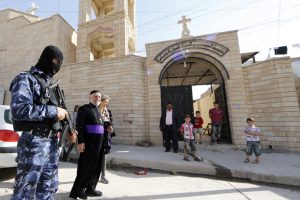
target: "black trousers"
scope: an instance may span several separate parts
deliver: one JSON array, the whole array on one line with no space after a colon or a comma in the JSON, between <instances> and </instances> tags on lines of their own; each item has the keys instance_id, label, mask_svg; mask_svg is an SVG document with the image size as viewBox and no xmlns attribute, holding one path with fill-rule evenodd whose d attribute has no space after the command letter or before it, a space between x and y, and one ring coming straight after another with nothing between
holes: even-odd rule
<instances>
[{"instance_id":1,"label":"black trousers","mask_svg":"<svg viewBox=\"0 0 300 200\"><path fill-rule=\"evenodd\" d=\"M171 139L172 141L172 146L174 151L178 151L178 134L176 129L174 129L172 125L166 125L164 130L163 133L164 134L163 137L165 141L164 140L164 145L167 151L169 151L171 148Z\"/></svg>"},{"instance_id":2,"label":"black trousers","mask_svg":"<svg viewBox=\"0 0 300 200\"><path fill-rule=\"evenodd\" d=\"M104 150L102 145L103 139L102 137L100 144L95 145L91 144L92 142L85 143L86 148L84 152L80 154L78 161L77 175L74 183L70 193L70 197L77 197L81 191L87 190L90 191L94 191L96 188L100 175L102 168L102 162L104 154Z\"/></svg>"}]
</instances>

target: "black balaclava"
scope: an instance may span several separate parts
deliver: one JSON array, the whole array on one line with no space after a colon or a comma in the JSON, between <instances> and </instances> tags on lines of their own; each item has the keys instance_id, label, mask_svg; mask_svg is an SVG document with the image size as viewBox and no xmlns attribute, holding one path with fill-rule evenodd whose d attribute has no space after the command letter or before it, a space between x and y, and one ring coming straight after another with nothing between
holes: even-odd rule
<instances>
[{"instance_id":1,"label":"black balaclava","mask_svg":"<svg viewBox=\"0 0 300 200\"><path fill-rule=\"evenodd\" d=\"M37 64L35 66L46 74L52 77L52 76L58 72L62 64L63 60L63 54L61 50L58 47L54 46L47 46L43 51L39 59ZM53 62L53 59L57 59L59 62L57 63Z\"/></svg>"}]
</instances>

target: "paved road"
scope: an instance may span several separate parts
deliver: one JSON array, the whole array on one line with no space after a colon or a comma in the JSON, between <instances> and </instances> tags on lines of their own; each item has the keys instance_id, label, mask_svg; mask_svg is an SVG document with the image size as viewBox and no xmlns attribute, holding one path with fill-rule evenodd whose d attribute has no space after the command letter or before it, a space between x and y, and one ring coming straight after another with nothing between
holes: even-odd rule
<instances>
[{"instance_id":1,"label":"paved road","mask_svg":"<svg viewBox=\"0 0 300 200\"><path fill-rule=\"evenodd\" d=\"M99 183L97 188L102 191L104 195L98 199L117 200L167 200L171 199L182 200L197 200L201 199L214 200L268 200L300 200L300 190L288 188L282 188L249 183L224 180L217 180L209 178L187 176L179 175L173 175L151 171L144 175L135 175L133 170L127 169L129 170L108 170L107 176L110 182L108 185L106 185ZM68 195L75 177L76 171L76 164L61 162L59 174L60 180L59 191L56 196L56 199L61 200L68 199ZM8 170L0 170L0 200L8 200L12 192L13 180L15 169Z\"/></svg>"}]
</instances>

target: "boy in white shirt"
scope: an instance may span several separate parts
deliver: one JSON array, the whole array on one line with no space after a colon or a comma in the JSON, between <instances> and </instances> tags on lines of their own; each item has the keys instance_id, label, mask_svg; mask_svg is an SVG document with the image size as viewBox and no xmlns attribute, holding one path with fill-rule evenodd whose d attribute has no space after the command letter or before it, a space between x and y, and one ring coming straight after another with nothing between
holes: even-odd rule
<instances>
[{"instance_id":1,"label":"boy in white shirt","mask_svg":"<svg viewBox=\"0 0 300 200\"><path fill-rule=\"evenodd\" d=\"M184 140L184 156L183 160L188 161L190 161L188 154L188 151L189 147L190 147L192 155L195 161L202 161L203 159L196 156L195 138L194 135L194 127L192 123L190 122L191 120L191 116L187 114L185 116L185 123L182 124L180 128L181 134L183 134Z\"/></svg>"},{"instance_id":2,"label":"boy in white shirt","mask_svg":"<svg viewBox=\"0 0 300 200\"><path fill-rule=\"evenodd\" d=\"M246 150L246 154L247 156L244 162L246 163L250 162L250 157L254 151L256 158L254 162L258 164L260 161L261 149L260 140L259 136L261 135L261 131L260 128L254 126L254 118L247 118L246 123L247 121L248 126L245 127L244 132L246 135L246 143L247 141Z\"/></svg>"}]
</instances>

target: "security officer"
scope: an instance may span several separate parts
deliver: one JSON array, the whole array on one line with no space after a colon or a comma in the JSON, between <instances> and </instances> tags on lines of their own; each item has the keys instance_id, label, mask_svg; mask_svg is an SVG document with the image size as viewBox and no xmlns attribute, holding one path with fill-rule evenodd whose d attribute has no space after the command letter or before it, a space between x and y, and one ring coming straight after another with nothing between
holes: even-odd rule
<instances>
[{"instance_id":1,"label":"security officer","mask_svg":"<svg viewBox=\"0 0 300 200\"><path fill-rule=\"evenodd\" d=\"M30 71L20 73L15 77L10 86L11 96L11 111L14 123L15 130L23 131L23 132L18 142L16 163L17 161L17 173L15 179L13 194L11 200L28 199L41 199L45 200L54 199L54 195L58 188L58 163L59 159L57 135L60 128L59 121L63 120L68 117L68 112L64 109L56 106L50 87L53 76L59 71L63 61L63 54L60 49L54 46L47 46L43 51L36 65L31 67ZM75 142L76 137L74 133L70 138L72 142Z\"/></svg>"}]
</instances>

